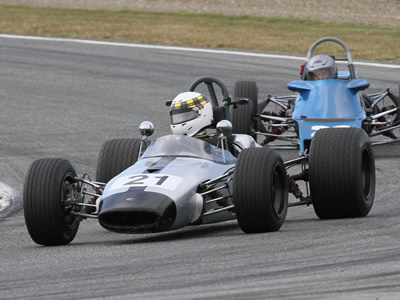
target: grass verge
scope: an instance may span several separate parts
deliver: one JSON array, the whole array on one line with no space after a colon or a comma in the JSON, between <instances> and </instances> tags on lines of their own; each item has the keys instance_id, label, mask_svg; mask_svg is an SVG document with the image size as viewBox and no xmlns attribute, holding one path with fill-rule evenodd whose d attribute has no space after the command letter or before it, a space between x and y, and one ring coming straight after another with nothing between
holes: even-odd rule
<instances>
[{"instance_id":1,"label":"grass verge","mask_svg":"<svg viewBox=\"0 0 400 300\"><path fill-rule=\"evenodd\" d=\"M128 42L210 48L237 49L252 51L305 55L311 44L316 40L325 36L332 36L342 39L350 47L354 60L363 60L400 63L400 28L387 28L361 25L328 23L307 20L293 19L250 17L233 17L218 15L203 14L159 13L128 11L100 11L46 8L0 5L0 32L8 34L61 37L102 40L123 41ZM338 56L343 56L341 49L332 43L318 47L318 51Z\"/></svg>"}]
</instances>

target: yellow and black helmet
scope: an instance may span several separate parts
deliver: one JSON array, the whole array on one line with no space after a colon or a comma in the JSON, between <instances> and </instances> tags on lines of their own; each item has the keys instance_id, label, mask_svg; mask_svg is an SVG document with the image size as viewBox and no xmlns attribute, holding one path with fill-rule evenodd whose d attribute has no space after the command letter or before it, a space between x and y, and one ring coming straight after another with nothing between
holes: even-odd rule
<instances>
[{"instance_id":1,"label":"yellow and black helmet","mask_svg":"<svg viewBox=\"0 0 400 300\"><path fill-rule=\"evenodd\" d=\"M184 92L175 97L171 104L171 109L170 113L171 119L171 129L174 134L184 134L192 136L204 129L212 124L213 116L213 112L211 104L206 97L196 92Z\"/></svg>"}]
</instances>

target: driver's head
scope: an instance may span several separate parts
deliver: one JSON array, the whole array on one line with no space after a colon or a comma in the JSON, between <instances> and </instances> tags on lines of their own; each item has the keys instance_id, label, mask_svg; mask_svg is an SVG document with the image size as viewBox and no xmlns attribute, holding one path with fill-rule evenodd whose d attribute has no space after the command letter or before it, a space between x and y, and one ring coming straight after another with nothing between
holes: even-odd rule
<instances>
[{"instance_id":1,"label":"driver's head","mask_svg":"<svg viewBox=\"0 0 400 300\"><path fill-rule=\"evenodd\" d=\"M323 54L319 54L314 56L306 63L304 73L305 71L305 80L314 80L333 79L337 77L337 68L335 60L331 57Z\"/></svg>"},{"instance_id":2,"label":"driver's head","mask_svg":"<svg viewBox=\"0 0 400 300\"><path fill-rule=\"evenodd\" d=\"M172 102L170 114L171 120L171 129L174 134L180 134L192 136L205 129L212 124L213 118L213 111L211 103L207 99L206 97L196 92L185 92L176 96Z\"/></svg>"}]
</instances>

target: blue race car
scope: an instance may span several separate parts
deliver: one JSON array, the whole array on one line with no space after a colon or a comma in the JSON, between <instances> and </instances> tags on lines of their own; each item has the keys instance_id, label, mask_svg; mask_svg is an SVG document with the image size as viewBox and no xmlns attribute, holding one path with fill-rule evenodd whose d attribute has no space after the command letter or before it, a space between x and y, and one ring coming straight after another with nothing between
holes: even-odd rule
<instances>
[{"instance_id":1,"label":"blue race car","mask_svg":"<svg viewBox=\"0 0 400 300\"><path fill-rule=\"evenodd\" d=\"M370 86L367 80L358 79L352 60L350 50L344 42L336 38L326 37L314 42L307 53L307 62L302 66L302 79L288 83L288 88L297 94L277 97L270 96L263 102L257 104L258 90L256 83L249 81L235 82L234 98L249 98L249 104L233 111L233 131L237 133L247 133L255 137L264 136L263 144L267 147L286 149L299 149L300 157L285 163L287 169L290 191L299 200L288 205L312 204L317 215L321 218L363 217L368 214L373 204L375 191L375 166L372 145L397 142L394 130L400 127L400 98L386 89L380 93L368 94L362 92ZM333 42L339 44L346 53L346 59L338 59L325 55L313 55L315 48L324 42ZM343 60L347 61L348 70L339 72L336 66L336 60ZM296 182L298 179L305 182L307 192L303 193ZM300 170L295 174L290 174L290 169L296 165L300 166ZM371 140L370 138L380 135L385 136L384 140ZM283 141L290 141L286 145Z\"/></svg>"}]
</instances>

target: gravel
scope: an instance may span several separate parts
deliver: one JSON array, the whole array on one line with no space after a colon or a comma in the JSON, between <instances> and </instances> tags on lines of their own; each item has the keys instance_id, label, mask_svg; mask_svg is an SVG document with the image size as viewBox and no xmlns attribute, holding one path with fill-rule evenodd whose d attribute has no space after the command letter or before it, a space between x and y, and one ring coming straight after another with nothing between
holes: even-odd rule
<instances>
[{"instance_id":1,"label":"gravel","mask_svg":"<svg viewBox=\"0 0 400 300\"><path fill-rule=\"evenodd\" d=\"M83 9L95 9L130 10L161 12L180 12L203 13L212 13L228 15L245 15L267 17L279 17L296 18L335 22L342 23L349 23L384 26L400 28L400 0L394 0L310 0L306 1L284 0L112 0L33 0L0 0L0 4L23 5L42 7L74 8Z\"/></svg>"}]
</instances>

